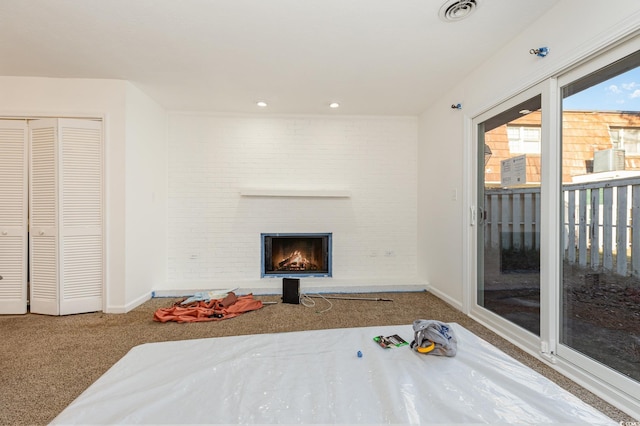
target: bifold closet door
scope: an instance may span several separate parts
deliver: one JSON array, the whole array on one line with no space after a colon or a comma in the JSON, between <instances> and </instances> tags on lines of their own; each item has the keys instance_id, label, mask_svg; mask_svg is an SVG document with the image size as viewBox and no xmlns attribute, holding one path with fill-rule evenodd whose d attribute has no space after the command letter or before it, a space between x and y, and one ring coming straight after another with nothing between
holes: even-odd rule
<instances>
[{"instance_id":1,"label":"bifold closet door","mask_svg":"<svg viewBox=\"0 0 640 426\"><path fill-rule=\"evenodd\" d=\"M0 120L0 277L0 314L23 314L27 312L27 225L28 203L27 191L28 185L27 124L25 120Z\"/></svg>"},{"instance_id":2,"label":"bifold closet door","mask_svg":"<svg viewBox=\"0 0 640 426\"><path fill-rule=\"evenodd\" d=\"M102 310L103 278L103 185L102 136L101 123L97 121L70 119L29 120L31 162L30 167L30 241L31 291L30 300L31 312L54 315L61 315Z\"/></svg>"}]
</instances>

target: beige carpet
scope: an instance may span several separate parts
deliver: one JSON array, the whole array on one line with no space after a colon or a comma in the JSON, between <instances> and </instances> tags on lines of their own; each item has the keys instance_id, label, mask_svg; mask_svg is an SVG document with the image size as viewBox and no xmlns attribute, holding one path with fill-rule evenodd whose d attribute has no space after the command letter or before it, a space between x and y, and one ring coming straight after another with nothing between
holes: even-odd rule
<instances>
[{"instance_id":1,"label":"beige carpet","mask_svg":"<svg viewBox=\"0 0 640 426\"><path fill-rule=\"evenodd\" d=\"M56 317L30 314L17 316L0 316L0 334L4 348L0 353L0 425L43 425L48 423L93 382L134 346L150 342L317 329L409 324L416 319L436 319L447 322L456 322L552 380L617 421L633 421L630 417L583 389L430 294L425 292L408 293L356 294L351 297L390 298L392 302L331 299L332 308L322 313L329 305L325 300L314 298L315 307L277 303L232 319L212 322L183 324L154 322L152 318L156 309L170 306L177 299L161 298L153 299L126 314L95 313ZM281 301L279 296L256 297L264 301Z\"/></svg>"}]
</instances>

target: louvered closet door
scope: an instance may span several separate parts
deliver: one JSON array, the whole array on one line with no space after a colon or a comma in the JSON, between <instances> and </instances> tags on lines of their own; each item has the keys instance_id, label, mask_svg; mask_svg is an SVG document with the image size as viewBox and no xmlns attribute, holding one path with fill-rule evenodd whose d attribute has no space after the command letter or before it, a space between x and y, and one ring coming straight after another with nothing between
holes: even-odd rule
<instances>
[{"instance_id":1,"label":"louvered closet door","mask_svg":"<svg viewBox=\"0 0 640 426\"><path fill-rule=\"evenodd\" d=\"M0 314L23 314L27 312L27 215L28 211L27 182L28 177L27 170L27 128L26 121L10 120L0 120L0 274L3 278L0 282Z\"/></svg>"},{"instance_id":2,"label":"louvered closet door","mask_svg":"<svg viewBox=\"0 0 640 426\"><path fill-rule=\"evenodd\" d=\"M30 122L32 146L32 190L31 195L32 287L31 312L61 315L102 310L103 278L103 202L102 131L100 122L87 120L59 119L55 120L37 120ZM52 140L52 149L43 141Z\"/></svg>"},{"instance_id":3,"label":"louvered closet door","mask_svg":"<svg viewBox=\"0 0 640 426\"><path fill-rule=\"evenodd\" d=\"M59 119L59 129L61 148L61 216L60 233L61 242L60 253L61 278L60 315L102 310L103 278L103 233L102 228L103 218L102 137L101 123L96 121L82 120Z\"/></svg>"},{"instance_id":4,"label":"louvered closet door","mask_svg":"<svg viewBox=\"0 0 640 426\"><path fill-rule=\"evenodd\" d=\"M58 191L57 166L58 137L57 132L57 120L37 120L29 122L30 140L30 233L30 304L31 312L44 314L59 315L58 266L57 212L58 208L57 195Z\"/></svg>"}]
</instances>

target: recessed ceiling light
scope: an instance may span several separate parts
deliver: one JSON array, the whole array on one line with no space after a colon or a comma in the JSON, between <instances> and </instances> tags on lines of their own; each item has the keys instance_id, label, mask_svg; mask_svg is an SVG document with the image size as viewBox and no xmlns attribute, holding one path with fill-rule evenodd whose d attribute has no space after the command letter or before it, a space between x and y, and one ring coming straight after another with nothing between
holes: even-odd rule
<instances>
[{"instance_id":1,"label":"recessed ceiling light","mask_svg":"<svg viewBox=\"0 0 640 426\"><path fill-rule=\"evenodd\" d=\"M257 106L262 108L267 107L268 104L264 101L260 101L256 102L256 104Z\"/></svg>"},{"instance_id":2,"label":"recessed ceiling light","mask_svg":"<svg viewBox=\"0 0 640 426\"><path fill-rule=\"evenodd\" d=\"M329 107L332 108L339 108L340 104L336 102L333 102L329 104Z\"/></svg>"},{"instance_id":3,"label":"recessed ceiling light","mask_svg":"<svg viewBox=\"0 0 640 426\"><path fill-rule=\"evenodd\" d=\"M520 110L519 113L524 115L526 114L530 114L532 111L528 109L522 109L524 110Z\"/></svg>"}]
</instances>

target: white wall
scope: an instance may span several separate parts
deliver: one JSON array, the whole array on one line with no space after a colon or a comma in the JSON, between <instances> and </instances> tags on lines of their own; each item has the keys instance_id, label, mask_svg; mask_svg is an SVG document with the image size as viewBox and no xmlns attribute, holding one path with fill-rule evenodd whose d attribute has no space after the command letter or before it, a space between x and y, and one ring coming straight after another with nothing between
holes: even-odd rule
<instances>
[{"instance_id":1,"label":"white wall","mask_svg":"<svg viewBox=\"0 0 640 426\"><path fill-rule=\"evenodd\" d=\"M126 88L126 203L125 231L126 245L126 310L133 308L142 300L146 299L153 290L167 281L167 115L166 111L131 83L127 83Z\"/></svg>"},{"instance_id":2,"label":"white wall","mask_svg":"<svg viewBox=\"0 0 640 426\"><path fill-rule=\"evenodd\" d=\"M0 77L0 116L15 117L88 117L103 118L105 129L106 243L106 285L105 304L107 312L124 312L141 301L146 290L148 297L153 287L153 280L163 278L149 268L142 270L134 266L127 271L127 265L135 265L138 260L136 251L141 245L126 246L132 238L126 235L127 220L139 224L142 214L135 213L135 209L146 202L134 200L137 195L143 196L158 185L163 166L154 162L163 156L154 152L153 140L162 137L166 141L166 124L162 124L162 116L157 106L128 83L118 80L64 79L31 77ZM147 183L146 177L132 171L135 167L148 165L146 154L154 157L152 168L155 184ZM155 262L162 268L166 261L159 253L164 246L159 237L154 240L158 245L157 250L150 252L151 259L146 259L145 266ZM164 216L163 207L155 203L149 216L154 223L160 223L159 216ZM155 126L161 126L161 132L156 131ZM136 147L136 141L142 142L142 146ZM148 201L144 212L149 213ZM127 202L131 203L132 209L127 209ZM147 231L136 234L134 230L133 238ZM127 160L126 155L131 155L131 161ZM163 197L161 188L158 197Z\"/></svg>"},{"instance_id":3,"label":"white wall","mask_svg":"<svg viewBox=\"0 0 640 426\"><path fill-rule=\"evenodd\" d=\"M307 117L225 116L174 113L169 117L168 186L168 289L224 288L228 287L281 289L281 281L273 278L260 279L260 232L333 232L333 278L304 278L301 284L320 287L416 284L417 146L417 122L415 118L352 117L348 118ZM347 190L352 195L348 198L242 197L240 191L247 188L311 190Z\"/></svg>"},{"instance_id":4,"label":"white wall","mask_svg":"<svg viewBox=\"0 0 640 426\"><path fill-rule=\"evenodd\" d=\"M497 54L489 58L479 69L471 70L469 76L424 112L419 119L419 201L419 276L428 280L433 291L461 309L465 300L462 254L470 248L463 245L463 237L466 232L465 216L469 214L463 206L463 198L452 199L451 190L463 195L470 192L469 181L465 181L465 157L471 150L470 129L464 129L468 120L520 91L560 72L570 65L602 48L631 29L640 27L640 3L636 0L617 0L613 2L565 0L510 42ZM530 54L528 50L544 46L550 49L549 55L543 59ZM451 103L462 103L462 111L451 110Z\"/></svg>"}]
</instances>

